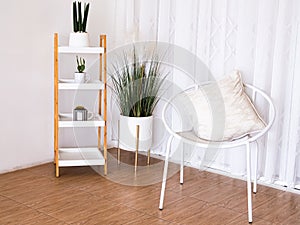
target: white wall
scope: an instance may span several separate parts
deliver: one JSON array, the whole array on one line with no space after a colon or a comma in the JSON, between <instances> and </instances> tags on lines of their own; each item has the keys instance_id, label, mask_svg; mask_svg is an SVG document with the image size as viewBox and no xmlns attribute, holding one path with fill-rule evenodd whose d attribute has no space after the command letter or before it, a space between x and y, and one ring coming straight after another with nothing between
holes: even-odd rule
<instances>
[{"instance_id":1,"label":"white wall","mask_svg":"<svg viewBox=\"0 0 300 225\"><path fill-rule=\"evenodd\" d=\"M1 92L0 97L1 110L0 119L1 124L0 127L0 173L26 167L48 161L53 160L53 32L59 32L61 36L67 38L72 29L71 16L71 0L29 0L25 1L13 0L1 2L0 17L3 22L1 31L0 52L1 78L0 87ZM88 30L92 44L97 44L98 33L107 33L109 38L111 16L114 14L109 11L114 8L109 1L101 0L90 0L91 5L88 26Z\"/></svg>"}]
</instances>

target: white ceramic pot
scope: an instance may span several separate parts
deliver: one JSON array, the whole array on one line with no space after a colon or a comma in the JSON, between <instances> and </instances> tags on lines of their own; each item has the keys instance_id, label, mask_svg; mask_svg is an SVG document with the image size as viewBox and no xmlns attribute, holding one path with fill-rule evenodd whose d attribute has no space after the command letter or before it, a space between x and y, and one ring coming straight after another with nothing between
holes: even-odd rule
<instances>
[{"instance_id":1,"label":"white ceramic pot","mask_svg":"<svg viewBox=\"0 0 300 225\"><path fill-rule=\"evenodd\" d=\"M120 148L125 150L134 151L136 150L137 130L137 125L139 125L139 151L147 151L151 148L152 144L153 124L153 116L145 117L132 117L124 116L120 115L119 128L119 146Z\"/></svg>"},{"instance_id":2,"label":"white ceramic pot","mask_svg":"<svg viewBox=\"0 0 300 225\"><path fill-rule=\"evenodd\" d=\"M69 40L69 46L72 47L88 47L89 45L89 38L88 33L70 33Z\"/></svg>"},{"instance_id":3,"label":"white ceramic pot","mask_svg":"<svg viewBox=\"0 0 300 225\"><path fill-rule=\"evenodd\" d=\"M79 73L80 72L75 72L74 75L74 82L77 83L84 83L89 81L89 77L85 72Z\"/></svg>"}]
</instances>

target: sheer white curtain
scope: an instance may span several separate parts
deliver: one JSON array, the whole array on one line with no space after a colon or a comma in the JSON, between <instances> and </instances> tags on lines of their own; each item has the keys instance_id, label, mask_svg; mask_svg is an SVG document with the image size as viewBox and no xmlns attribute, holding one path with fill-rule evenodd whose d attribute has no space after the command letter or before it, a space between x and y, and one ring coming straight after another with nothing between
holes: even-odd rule
<instances>
[{"instance_id":1,"label":"sheer white curtain","mask_svg":"<svg viewBox=\"0 0 300 225\"><path fill-rule=\"evenodd\" d=\"M299 22L300 4L298 0L267 0L263 1L255 0L238 1L232 0L217 1L211 0L157 0L149 1L127 0L115 0L115 6L114 10L115 16L112 48L137 41L157 40L170 43L184 48L196 55L207 65L216 79L220 77L234 69L238 69L242 72L245 82L254 84L267 92L273 99L277 110L277 114L275 123L268 135L260 144L259 161L259 175L264 182L274 183L293 188L300 184L300 67L300 27ZM235 151L229 151L224 154L220 153L214 166L235 174L242 174L246 170L243 161L244 153L239 154ZM176 76L177 71L173 71L173 81L179 85L188 85L191 81L181 76ZM196 165L201 152L189 160L192 165ZM163 148L155 150L159 153ZM192 76L198 76L195 72Z\"/></svg>"}]
</instances>

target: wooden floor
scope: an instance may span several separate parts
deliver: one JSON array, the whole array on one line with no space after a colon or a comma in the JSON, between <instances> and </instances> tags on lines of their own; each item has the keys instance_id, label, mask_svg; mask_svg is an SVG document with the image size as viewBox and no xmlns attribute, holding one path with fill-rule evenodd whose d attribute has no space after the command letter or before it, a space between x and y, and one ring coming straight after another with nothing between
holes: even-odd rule
<instances>
[{"instance_id":1,"label":"wooden floor","mask_svg":"<svg viewBox=\"0 0 300 225\"><path fill-rule=\"evenodd\" d=\"M133 163L133 154L121 152L123 162L119 166L114 159L115 150L111 152L109 164L109 175L105 177L101 176L103 168L78 167L74 168L61 168L60 178L54 178L54 165L50 163L34 167L0 175L0 224L56 224L152 224L205 224L209 225L216 224L247 224L247 215L246 182L190 168L185 168L185 182L182 187L179 183L178 167L172 164L169 171L175 175L168 179L165 203L165 207L162 211L158 209L162 171L162 163L158 160L152 160L152 166L146 167L145 157L140 156L138 169L136 175L133 168L128 162ZM289 224L293 225L300 224L300 195L290 193L258 185L258 194L253 195L253 213L254 219L253 224Z\"/></svg>"}]
</instances>

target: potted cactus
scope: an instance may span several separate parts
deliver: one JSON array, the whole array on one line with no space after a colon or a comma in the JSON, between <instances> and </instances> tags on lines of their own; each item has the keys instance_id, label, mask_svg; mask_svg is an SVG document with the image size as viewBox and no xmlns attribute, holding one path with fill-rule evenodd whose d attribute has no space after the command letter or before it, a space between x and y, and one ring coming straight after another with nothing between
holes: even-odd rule
<instances>
[{"instance_id":1,"label":"potted cactus","mask_svg":"<svg viewBox=\"0 0 300 225\"><path fill-rule=\"evenodd\" d=\"M70 34L69 42L69 46L76 47L85 47L89 46L89 39L88 34L86 30L87 26L87 22L89 10L89 3L84 3L84 5L83 6L81 2L73 2L73 33Z\"/></svg>"},{"instance_id":2,"label":"potted cactus","mask_svg":"<svg viewBox=\"0 0 300 225\"><path fill-rule=\"evenodd\" d=\"M78 72L80 73L84 73L85 67L85 59L81 57L78 58L78 56L76 56L77 68Z\"/></svg>"},{"instance_id":3,"label":"potted cactus","mask_svg":"<svg viewBox=\"0 0 300 225\"><path fill-rule=\"evenodd\" d=\"M83 83L88 81L88 78L85 72L84 73L85 67L85 59L81 57L76 56L77 67L77 71L74 74L74 79L76 83Z\"/></svg>"}]
</instances>

